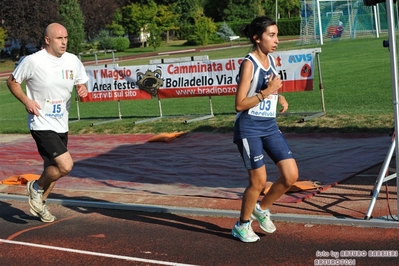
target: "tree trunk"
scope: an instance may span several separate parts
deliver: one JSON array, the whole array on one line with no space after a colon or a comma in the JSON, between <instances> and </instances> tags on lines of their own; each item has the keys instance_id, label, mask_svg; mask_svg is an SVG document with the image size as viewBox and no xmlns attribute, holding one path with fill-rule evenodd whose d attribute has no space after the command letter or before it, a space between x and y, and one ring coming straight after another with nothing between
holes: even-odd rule
<instances>
[{"instance_id":1,"label":"tree trunk","mask_svg":"<svg viewBox=\"0 0 399 266\"><path fill-rule=\"evenodd\" d=\"M170 31L168 29L166 32L166 36L165 43L168 44L169 42Z\"/></svg>"}]
</instances>

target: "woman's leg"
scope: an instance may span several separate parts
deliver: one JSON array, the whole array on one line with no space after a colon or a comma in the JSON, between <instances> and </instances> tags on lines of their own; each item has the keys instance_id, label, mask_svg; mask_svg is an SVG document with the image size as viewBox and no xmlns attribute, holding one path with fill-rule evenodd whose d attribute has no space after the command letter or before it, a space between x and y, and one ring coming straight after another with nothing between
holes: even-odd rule
<instances>
[{"instance_id":1,"label":"woman's leg","mask_svg":"<svg viewBox=\"0 0 399 266\"><path fill-rule=\"evenodd\" d=\"M264 188L266 183L266 169L264 164L262 167L252 170L248 170L249 178L249 184L245 190L242 201L240 218L244 221L246 221L250 219L253 210L258 199L260 194Z\"/></svg>"},{"instance_id":2,"label":"woman's leg","mask_svg":"<svg viewBox=\"0 0 399 266\"><path fill-rule=\"evenodd\" d=\"M267 192L263 198L260 203L260 207L264 210L270 208L273 203L278 199L297 181L299 173L298 172L298 168L295 159L286 159L276 163L280 173L280 176L273 184Z\"/></svg>"}]
</instances>

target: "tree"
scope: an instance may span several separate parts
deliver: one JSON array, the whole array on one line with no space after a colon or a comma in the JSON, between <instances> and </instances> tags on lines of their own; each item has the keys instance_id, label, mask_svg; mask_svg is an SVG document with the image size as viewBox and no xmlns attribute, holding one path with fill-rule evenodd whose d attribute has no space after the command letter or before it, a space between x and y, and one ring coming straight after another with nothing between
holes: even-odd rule
<instances>
[{"instance_id":1,"label":"tree","mask_svg":"<svg viewBox=\"0 0 399 266\"><path fill-rule=\"evenodd\" d=\"M126 32L124 28L121 24L122 19L122 15L120 11L120 9L117 9L114 14L114 18L111 24L109 24L105 27L109 30L110 30L111 34L117 36L124 36Z\"/></svg>"},{"instance_id":2,"label":"tree","mask_svg":"<svg viewBox=\"0 0 399 266\"><path fill-rule=\"evenodd\" d=\"M225 21L223 14L224 10L226 9L228 4L228 0L220 0L216 1L212 0L207 0L204 6L204 14L208 17L212 18L215 22L220 22Z\"/></svg>"},{"instance_id":3,"label":"tree","mask_svg":"<svg viewBox=\"0 0 399 266\"><path fill-rule=\"evenodd\" d=\"M194 24L194 20L192 16L193 12L196 10L197 6L203 6L204 2L204 0L177 0L175 1L176 5L173 7L172 11L176 13L176 14L180 14L178 21L178 25L180 26L185 25L192 25Z\"/></svg>"},{"instance_id":4,"label":"tree","mask_svg":"<svg viewBox=\"0 0 399 266\"><path fill-rule=\"evenodd\" d=\"M121 9L122 17L120 22L124 29L130 34L139 34L142 42L148 41L150 45L154 47L154 49L160 45L161 41L161 34L163 30L172 29L174 28L174 24L172 22L177 16L168 11L168 9L162 5L158 7L154 1L148 1L148 4L140 4L134 3L126 6ZM147 39L148 35L150 37Z\"/></svg>"},{"instance_id":5,"label":"tree","mask_svg":"<svg viewBox=\"0 0 399 266\"><path fill-rule=\"evenodd\" d=\"M78 0L56 0L59 4L59 10L60 16L64 22L64 25L68 31L68 50L72 53L77 54L82 51L82 44L84 40L84 34L83 15L79 5Z\"/></svg>"},{"instance_id":6,"label":"tree","mask_svg":"<svg viewBox=\"0 0 399 266\"><path fill-rule=\"evenodd\" d=\"M128 38L124 37L113 37L113 46L116 51L121 52L122 52L129 48L130 44L130 42Z\"/></svg>"},{"instance_id":7,"label":"tree","mask_svg":"<svg viewBox=\"0 0 399 266\"><path fill-rule=\"evenodd\" d=\"M278 9L278 13L282 14L281 15L281 17L290 18L293 16L297 16L298 17L300 13L300 8L301 6L300 1L296 0L285 0L283 1L279 1Z\"/></svg>"},{"instance_id":8,"label":"tree","mask_svg":"<svg viewBox=\"0 0 399 266\"><path fill-rule=\"evenodd\" d=\"M195 33L200 40L201 41L201 45L208 45L210 35L215 34L216 32L216 26L212 19L205 16L203 12L203 8L199 7L197 7L196 11L193 12L192 15L194 19L194 25Z\"/></svg>"},{"instance_id":9,"label":"tree","mask_svg":"<svg viewBox=\"0 0 399 266\"><path fill-rule=\"evenodd\" d=\"M122 7L130 1L124 0L80 0L80 6L83 14L84 20L84 26L87 40L89 41L108 25L110 25L114 19L114 15L117 9ZM117 34L120 34L119 30Z\"/></svg>"},{"instance_id":10,"label":"tree","mask_svg":"<svg viewBox=\"0 0 399 266\"><path fill-rule=\"evenodd\" d=\"M254 0L253 2L255 14L258 16L264 16L265 14L264 3L267 1L261 0ZM274 0L276 1L278 0ZM271 2L270 0L269 2Z\"/></svg>"},{"instance_id":11,"label":"tree","mask_svg":"<svg viewBox=\"0 0 399 266\"><path fill-rule=\"evenodd\" d=\"M162 32L160 28L158 27L156 23L149 23L147 31L148 29L149 36L147 40L149 45L153 47L154 49L154 50L161 45L162 40L161 36Z\"/></svg>"},{"instance_id":12,"label":"tree","mask_svg":"<svg viewBox=\"0 0 399 266\"><path fill-rule=\"evenodd\" d=\"M169 41L169 31L171 30L175 30L179 29L178 24L177 25L180 15L173 12L173 11L174 10L176 5L174 4L168 6L164 5L158 5L157 8L156 24L159 29L161 33L166 32L166 43L170 42Z\"/></svg>"},{"instance_id":13,"label":"tree","mask_svg":"<svg viewBox=\"0 0 399 266\"><path fill-rule=\"evenodd\" d=\"M228 23L224 22L217 33L216 34L225 40L227 40L229 36L234 36L236 35L233 31L227 24Z\"/></svg>"},{"instance_id":14,"label":"tree","mask_svg":"<svg viewBox=\"0 0 399 266\"><path fill-rule=\"evenodd\" d=\"M149 11L147 7L140 4L133 3L128 5L121 8L122 18L120 22L121 24L124 28L129 34L136 34L140 33L141 29L144 29L149 22L151 21L152 17L148 15ZM154 16L156 11L154 11Z\"/></svg>"},{"instance_id":15,"label":"tree","mask_svg":"<svg viewBox=\"0 0 399 266\"><path fill-rule=\"evenodd\" d=\"M0 28L0 48L3 47L4 47L5 41L7 34L5 30L1 27Z\"/></svg>"},{"instance_id":16,"label":"tree","mask_svg":"<svg viewBox=\"0 0 399 266\"><path fill-rule=\"evenodd\" d=\"M113 39L106 30L101 30L97 36L95 38L98 42L98 47L104 50L113 49L114 47Z\"/></svg>"},{"instance_id":17,"label":"tree","mask_svg":"<svg viewBox=\"0 0 399 266\"><path fill-rule=\"evenodd\" d=\"M7 32L8 38L20 40L21 48L20 55L26 55L26 45L30 43L37 45L43 44L44 31L48 24L55 22L61 22L58 11L58 6L56 1L46 0L37 0L28 2L21 0L4 0L0 2L1 18L4 22L2 25ZM46 12L42 12L44 7Z\"/></svg>"},{"instance_id":18,"label":"tree","mask_svg":"<svg viewBox=\"0 0 399 266\"><path fill-rule=\"evenodd\" d=\"M256 17L261 16L266 14L270 14L264 8L266 3L271 4L272 1L275 5L275 1L257 0L228 0L227 8L223 12L224 15L223 18L226 21L234 21L251 20Z\"/></svg>"},{"instance_id":19,"label":"tree","mask_svg":"<svg viewBox=\"0 0 399 266\"><path fill-rule=\"evenodd\" d=\"M119 24L115 23L117 22L112 22L112 24L111 25L107 25L106 27L110 32L112 35L116 36L121 37L125 35L125 32L124 27Z\"/></svg>"}]
</instances>

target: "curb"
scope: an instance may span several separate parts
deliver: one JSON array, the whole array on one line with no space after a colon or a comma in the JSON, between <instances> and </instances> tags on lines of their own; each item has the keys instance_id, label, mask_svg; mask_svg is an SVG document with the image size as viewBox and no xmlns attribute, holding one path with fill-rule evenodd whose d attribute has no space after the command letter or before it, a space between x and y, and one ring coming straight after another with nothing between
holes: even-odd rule
<instances>
[{"instance_id":1,"label":"curb","mask_svg":"<svg viewBox=\"0 0 399 266\"><path fill-rule=\"evenodd\" d=\"M239 215L239 211L215 209L176 207L172 206L154 205L139 204L117 203L103 202L62 199L48 199L47 202L64 206L83 207L92 208L123 210L156 213L179 214L201 216L220 217L237 218ZM367 220L363 219L356 219L344 217L327 217L310 215L280 214L277 213L273 215L273 221L289 222L309 224L316 224L339 225L382 228L399 228L399 222L380 217ZM12 195L0 193L0 199L3 200L27 201L27 196Z\"/></svg>"}]
</instances>

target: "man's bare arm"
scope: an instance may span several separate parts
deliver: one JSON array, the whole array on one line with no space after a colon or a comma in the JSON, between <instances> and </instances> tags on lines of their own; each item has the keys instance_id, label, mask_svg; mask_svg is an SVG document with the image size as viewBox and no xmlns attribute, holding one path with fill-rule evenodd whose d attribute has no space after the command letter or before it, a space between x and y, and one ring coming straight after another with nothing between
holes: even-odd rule
<instances>
[{"instance_id":1,"label":"man's bare arm","mask_svg":"<svg viewBox=\"0 0 399 266\"><path fill-rule=\"evenodd\" d=\"M10 91L14 96L16 98L23 104L24 104L26 109L28 113L33 114L37 116L39 115L38 110L39 109L41 109L39 104L32 100L28 98L26 94L23 92L21 84L17 83L13 75L10 75L10 76L7 81L7 85Z\"/></svg>"}]
</instances>

